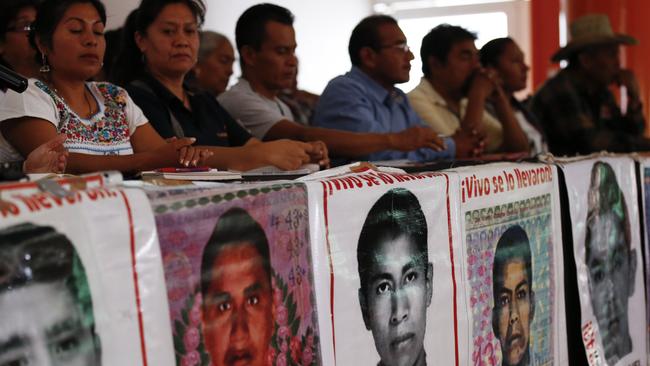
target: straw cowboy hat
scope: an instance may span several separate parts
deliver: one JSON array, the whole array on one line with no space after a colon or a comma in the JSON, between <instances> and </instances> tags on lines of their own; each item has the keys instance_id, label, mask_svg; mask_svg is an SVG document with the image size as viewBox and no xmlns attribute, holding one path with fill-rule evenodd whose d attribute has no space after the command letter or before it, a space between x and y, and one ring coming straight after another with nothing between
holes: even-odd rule
<instances>
[{"instance_id":1,"label":"straw cowboy hat","mask_svg":"<svg viewBox=\"0 0 650 366\"><path fill-rule=\"evenodd\" d=\"M607 15L601 14L592 14L580 17L576 19L571 23L570 30L571 38L565 47L560 48L550 59L554 62L558 62L562 60L567 59L575 52L583 49L588 46L611 43L633 45L639 43L636 39L628 35L622 34L616 34L613 32Z\"/></svg>"}]
</instances>

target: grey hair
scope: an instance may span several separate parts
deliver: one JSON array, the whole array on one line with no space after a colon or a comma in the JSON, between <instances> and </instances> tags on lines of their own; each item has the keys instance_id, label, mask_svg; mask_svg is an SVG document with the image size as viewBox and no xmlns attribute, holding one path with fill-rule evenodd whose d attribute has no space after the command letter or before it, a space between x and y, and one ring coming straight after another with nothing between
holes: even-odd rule
<instances>
[{"instance_id":1,"label":"grey hair","mask_svg":"<svg viewBox=\"0 0 650 366\"><path fill-rule=\"evenodd\" d=\"M202 62L218 47L224 42L229 42L228 38L223 34L212 31L202 31L200 37L200 45L198 53L198 63Z\"/></svg>"}]
</instances>

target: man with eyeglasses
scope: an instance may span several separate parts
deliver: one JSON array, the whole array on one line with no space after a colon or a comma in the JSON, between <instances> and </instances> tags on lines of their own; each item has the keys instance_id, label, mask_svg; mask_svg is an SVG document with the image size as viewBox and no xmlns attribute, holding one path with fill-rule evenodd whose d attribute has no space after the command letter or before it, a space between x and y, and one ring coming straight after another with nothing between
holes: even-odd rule
<instances>
[{"instance_id":1,"label":"man with eyeglasses","mask_svg":"<svg viewBox=\"0 0 650 366\"><path fill-rule=\"evenodd\" d=\"M528 140L515 117L508 98L501 87L495 70L481 68L478 53L474 43L476 35L461 27L443 24L434 28L423 38L421 47L422 69L424 76L418 86L407 95L418 115L435 131L444 135L453 133L459 130L478 130L485 134L485 148L487 153L502 152L515 152L528 151ZM486 105L489 101L494 110L494 116L486 111Z\"/></svg>"},{"instance_id":2,"label":"man with eyeglasses","mask_svg":"<svg viewBox=\"0 0 650 366\"><path fill-rule=\"evenodd\" d=\"M403 91L394 86L409 80L410 62L414 57L407 44L406 38L394 18L384 15L373 15L362 20L353 30L348 48L352 64L351 71L330 81L320 98L313 119L316 126L359 132L375 132L386 133L415 128L419 129L422 135L439 135L435 131L427 127L412 108ZM437 149L434 145L426 146L404 153L396 151L384 151L370 156L371 160L406 159L417 161L428 161L443 158L466 157L480 154L482 147L482 137L473 131L459 131L458 133L439 138L443 141L443 149Z\"/></svg>"},{"instance_id":3,"label":"man with eyeglasses","mask_svg":"<svg viewBox=\"0 0 650 366\"><path fill-rule=\"evenodd\" d=\"M35 56L35 50L30 46L28 38L31 24L36 19L36 10L37 0L2 0L0 3L0 64L1 64L26 77L34 77L38 76L39 65L37 64ZM0 98L4 92L0 90Z\"/></svg>"},{"instance_id":4,"label":"man with eyeglasses","mask_svg":"<svg viewBox=\"0 0 650 366\"><path fill-rule=\"evenodd\" d=\"M425 159L450 158L454 156L454 143L450 140L443 143L436 133L419 123L397 123L379 128L345 128L337 125L325 126L331 128L319 128L297 124L290 108L278 98L279 92L292 86L297 66L295 32L293 26L294 15L287 9L273 4L258 4L246 10L237 21L236 30L236 42L242 70L242 76L237 84L218 97L220 104L236 119L249 129L254 136L267 141L286 138L303 141L322 141L326 144L331 156L340 159L336 161L367 159L378 160L411 158L417 160Z\"/></svg>"}]
</instances>

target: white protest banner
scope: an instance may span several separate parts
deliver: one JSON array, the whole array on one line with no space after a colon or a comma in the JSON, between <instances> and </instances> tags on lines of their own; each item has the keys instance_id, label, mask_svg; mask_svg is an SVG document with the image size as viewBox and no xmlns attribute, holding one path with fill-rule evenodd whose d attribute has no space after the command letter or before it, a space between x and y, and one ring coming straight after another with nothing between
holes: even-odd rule
<instances>
[{"instance_id":1,"label":"white protest banner","mask_svg":"<svg viewBox=\"0 0 650 366\"><path fill-rule=\"evenodd\" d=\"M574 250L580 299L582 337L588 361L592 366L599 365L646 365L646 315L641 243L640 238L636 175L634 161L628 157L598 157L559 162L565 174L572 228Z\"/></svg>"},{"instance_id":2,"label":"white protest banner","mask_svg":"<svg viewBox=\"0 0 650 366\"><path fill-rule=\"evenodd\" d=\"M644 255L643 259L646 270L645 271L645 283L646 299L650 299L650 269L650 252L649 248L650 228L650 158L644 157L637 157L638 171L637 176L640 181L639 187L642 191L641 198L641 203L642 215L644 219L641 224L642 228L643 242L645 246L643 251ZM650 302L646 300L646 320L648 323L646 329L646 338L650 333ZM650 347L648 347L648 352L650 355Z\"/></svg>"},{"instance_id":3,"label":"white protest banner","mask_svg":"<svg viewBox=\"0 0 650 366\"><path fill-rule=\"evenodd\" d=\"M209 365L321 365L320 345L314 290L306 187L302 184L285 183L281 184L270 183L261 185L239 185L220 188L152 190L148 192L155 213L162 251L177 363L182 366Z\"/></svg>"},{"instance_id":4,"label":"white protest banner","mask_svg":"<svg viewBox=\"0 0 650 366\"><path fill-rule=\"evenodd\" d=\"M0 364L54 364L171 366L175 365L160 253L153 218L147 198L142 191L99 187L86 190L78 190L63 198L31 189L3 190L0 202L0 341Z\"/></svg>"},{"instance_id":5,"label":"white protest banner","mask_svg":"<svg viewBox=\"0 0 650 366\"><path fill-rule=\"evenodd\" d=\"M556 169L550 165L497 163L487 165L453 169L459 174L463 248L459 255L463 270L463 279L469 301L462 310L469 315L468 338L463 340L463 351L470 355L467 365L544 365L568 363L565 324L561 222Z\"/></svg>"},{"instance_id":6,"label":"white protest banner","mask_svg":"<svg viewBox=\"0 0 650 366\"><path fill-rule=\"evenodd\" d=\"M309 183L312 242L318 244L313 250L316 275L316 284L324 365L352 365L361 363L367 365L420 365L427 364L458 365L465 364L459 356L456 322L460 304L465 301L457 283L460 272L454 265L458 229L455 225L458 200L455 177L437 173L412 174L367 170L320 178Z\"/></svg>"}]
</instances>

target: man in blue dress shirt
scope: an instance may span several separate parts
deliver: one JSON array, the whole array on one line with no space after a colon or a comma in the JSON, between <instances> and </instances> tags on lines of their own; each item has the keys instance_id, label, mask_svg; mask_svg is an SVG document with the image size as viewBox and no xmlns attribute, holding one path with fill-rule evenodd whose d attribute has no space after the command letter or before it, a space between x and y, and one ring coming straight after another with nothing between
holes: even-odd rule
<instances>
[{"instance_id":1,"label":"man in blue dress shirt","mask_svg":"<svg viewBox=\"0 0 650 366\"><path fill-rule=\"evenodd\" d=\"M293 26L293 15L288 9L272 4L257 4L248 9L240 16L236 26L236 41L242 69L242 76L237 84L218 97L219 101L226 110L255 136L265 141L280 139L292 139L302 141L324 141L332 157L348 160L379 160L412 158L422 160L454 158L456 145L462 145L449 140L444 142L434 131L420 124L403 125L375 132L369 130L347 131L335 125L335 129L306 126L296 123L290 109L277 97L281 90L291 87L294 79L297 65L295 32ZM478 140L472 136L467 136L466 141ZM425 155L412 152L427 151Z\"/></svg>"},{"instance_id":2,"label":"man in blue dress shirt","mask_svg":"<svg viewBox=\"0 0 650 366\"><path fill-rule=\"evenodd\" d=\"M349 44L349 52L352 64L351 71L330 81L320 98L313 119L314 126L358 132L391 133L417 126L422 127L426 126L411 107L405 94L394 85L409 81L410 63L414 57L407 44L406 38L393 17L382 15L373 15L362 20L353 30ZM460 131L453 135L444 137L445 151L437 151L427 148L421 148L407 152L390 150L381 151L370 154L369 160L408 159L418 161L425 161L458 157L466 157L481 154L483 146L483 138L474 131L466 132Z\"/></svg>"}]
</instances>

